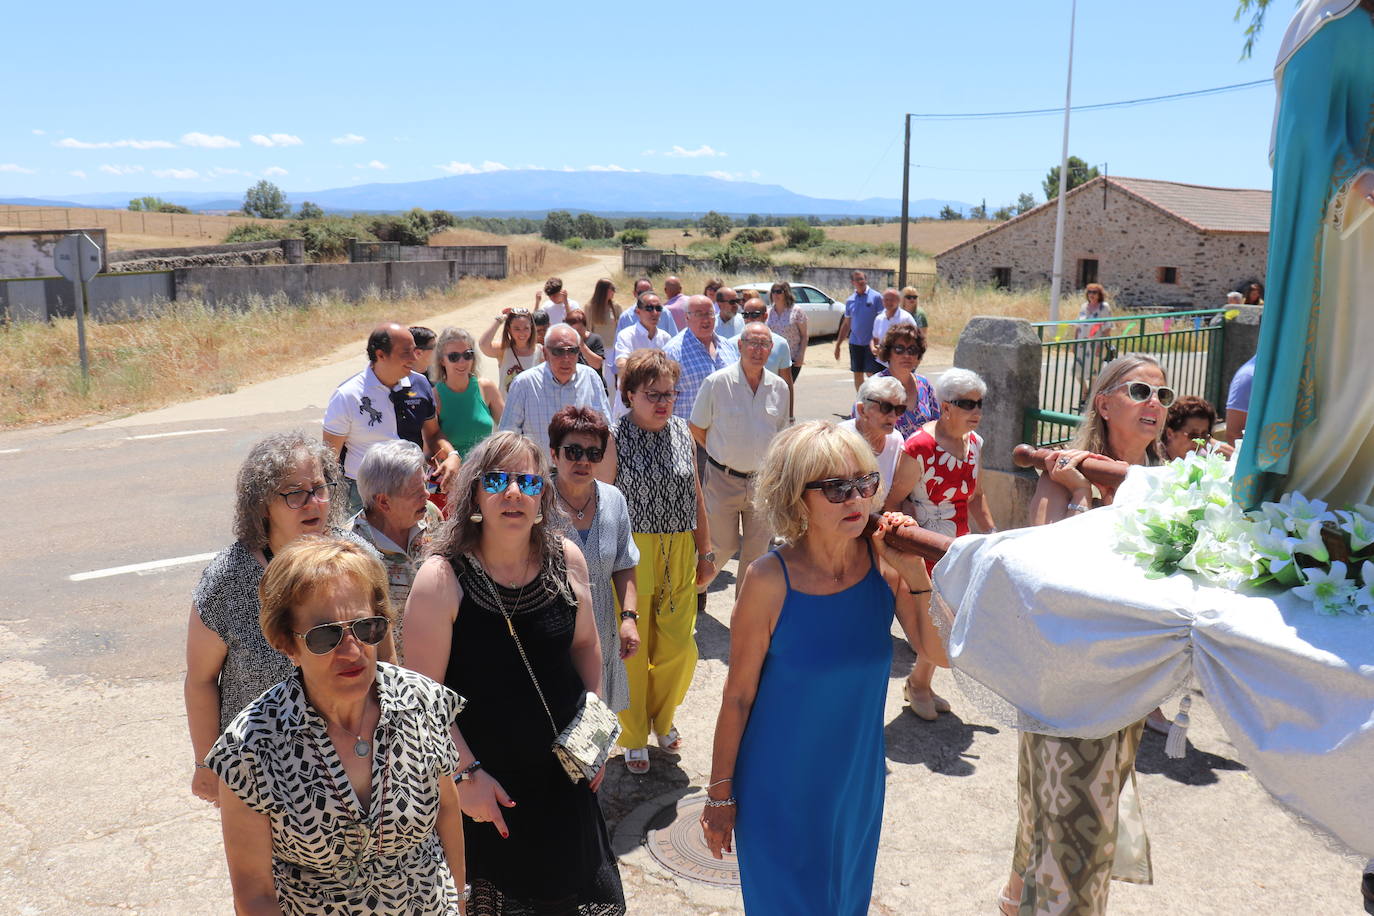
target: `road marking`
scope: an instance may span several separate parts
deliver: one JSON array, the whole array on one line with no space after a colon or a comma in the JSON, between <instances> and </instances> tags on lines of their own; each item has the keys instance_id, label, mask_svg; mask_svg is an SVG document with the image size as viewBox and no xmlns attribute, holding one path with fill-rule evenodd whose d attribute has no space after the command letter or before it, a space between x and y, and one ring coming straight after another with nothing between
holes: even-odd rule
<instances>
[{"instance_id":1,"label":"road marking","mask_svg":"<svg viewBox=\"0 0 1374 916\"><path fill-rule=\"evenodd\" d=\"M128 440L143 440L176 437L195 435L199 434L216 433L226 431L226 428L213 428L211 429L205 429L189 430L139 435L127 437Z\"/></svg>"},{"instance_id":2,"label":"road marking","mask_svg":"<svg viewBox=\"0 0 1374 916\"><path fill-rule=\"evenodd\" d=\"M127 574L137 574L176 566L209 561L216 553L204 553L122 566L74 574L69 576L69 581L83 581Z\"/></svg>"},{"instance_id":3,"label":"road marking","mask_svg":"<svg viewBox=\"0 0 1374 916\"><path fill-rule=\"evenodd\" d=\"M20 452L23 449L15 448L11 448L9 449L0 449L0 454L11 454Z\"/></svg>"}]
</instances>

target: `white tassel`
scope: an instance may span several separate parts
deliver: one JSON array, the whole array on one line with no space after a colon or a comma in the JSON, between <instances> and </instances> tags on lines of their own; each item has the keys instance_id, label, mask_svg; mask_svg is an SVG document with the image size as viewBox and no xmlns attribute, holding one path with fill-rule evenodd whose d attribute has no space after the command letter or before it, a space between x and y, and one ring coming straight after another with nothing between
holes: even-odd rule
<instances>
[{"instance_id":1,"label":"white tassel","mask_svg":"<svg viewBox=\"0 0 1374 916\"><path fill-rule=\"evenodd\" d=\"M1177 759L1185 757L1187 742L1186 735L1190 722L1188 712L1191 705L1191 694L1185 694L1181 699L1178 713L1174 717L1166 739L1165 748L1166 756Z\"/></svg>"}]
</instances>

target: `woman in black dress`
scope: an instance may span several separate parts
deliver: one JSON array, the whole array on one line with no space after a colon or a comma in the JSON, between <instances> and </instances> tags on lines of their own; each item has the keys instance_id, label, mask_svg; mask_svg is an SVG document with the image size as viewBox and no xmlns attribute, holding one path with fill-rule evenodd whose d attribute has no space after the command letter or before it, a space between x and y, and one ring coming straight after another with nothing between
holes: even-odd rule
<instances>
[{"instance_id":1,"label":"woman in black dress","mask_svg":"<svg viewBox=\"0 0 1374 916\"><path fill-rule=\"evenodd\" d=\"M554 738L573 718L586 691L601 691L602 666L585 561L578 547L560 535L552 517L557 510L546 457L530 439L504 431L485 439L464 461L451 502L451 517L435 540L433 554L419 571L406 606L407 664L460 693L470 701L454 737L464 766L458 773L471 896L469 914L609 916L626 913L622 887L595 792L602 778L572 783L550 749ZM538 681L537 691L525 659Z\"/></svg>"}]
</instances>

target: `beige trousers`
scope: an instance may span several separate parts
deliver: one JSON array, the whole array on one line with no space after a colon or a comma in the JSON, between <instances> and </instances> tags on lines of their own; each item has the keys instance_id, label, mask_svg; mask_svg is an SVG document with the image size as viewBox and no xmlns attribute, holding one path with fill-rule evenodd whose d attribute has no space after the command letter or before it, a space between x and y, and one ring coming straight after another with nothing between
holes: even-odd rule
<instances>
[{"instance_id":1,"label":"beige trousers","mask_svg":"<svg viewBox=\"0 0 1374 916\"><path fill-rule=\"evenodd\" d=\"M745 479L730 474L707 462L703 490L708 521L711 547L716 556L715 573L738 551L740 555L736 584L736 594L749 564L768 548L772 535L763 518L753 507L754 486L752 477Z\"/></svg>"}]
</instances>

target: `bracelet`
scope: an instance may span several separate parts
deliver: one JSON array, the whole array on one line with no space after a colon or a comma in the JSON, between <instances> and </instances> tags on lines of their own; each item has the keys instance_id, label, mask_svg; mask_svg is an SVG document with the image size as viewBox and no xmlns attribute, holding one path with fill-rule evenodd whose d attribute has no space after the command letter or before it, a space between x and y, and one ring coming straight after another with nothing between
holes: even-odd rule
<instances>
[{"instance_id":1,"label":"bracelet","mask_svg":"<svg viewBox=\"0 0 1374 916\"><path fill-rule=\"evenodd\" d=\"M470 884L465 883L460 893L459 898L460 902L468 903L471 900L472 889Z\"/></svg>"},{"instance_id":2,"label":"bracelet","mask_svg":"<svg viewBox=\"0 0 1374 916\"><path fill-rule=\"evenodd\" d=\"M202 762L197 761L195 764L195 769L205 769L209 770L212 769L210 766Z\"/></svg>"},{"instance_id":3,"label":"bracelet","mask_svg":"<svg viewBox=\"0 0 1374 916\"><path fill-rule=\"evenodd\" d=\"M1088 511L1089 506L1075 503L1069 503L1065 506L1067 511L1075 513L1080 513Z\"/></svg>"},{"instance_id":4,"label":"bracelet","mask_svg":"<svg viewBox=\"0 0 1374 916\"><path fill-rule=\"evenodd\" d=\"M713 808L737 806L737 799L732 795L725 799L719 800L707 798L704 804L706 808Z\"/></svg>"},{"instance_id":5,"label":"bracelet","mask_svg":"<svg viewBox=\"0 0 1374 916\"><path fill-rule=\"evenodd\" d=\"M456 775L454 779L455 783L470 780L475 772L483 766L479 760L475 760Z\"/></svg>"},{"instance_id":6,"label":"bracelet","mask_svg":"<svg viewBox=\"0 0 1374 916\"><path fill-rule=\"evenodd\" d=\"M634 610L624 610L620 613L619 617L621 621L628 620L637 621L639 618L639 614Z\"/></svg>"},{"instance_id":7,"label":"bracelet","mask_svg":"<svg viewBox=\"0 0 1374 916\"><path fill-rule=\"evenodd\" d=\"M928 589L913 590L909 590L909 594L914 595L930 594L933 590L928 588Z\"/></svg>"},{"instance_id":8,"label":"bracelet","mask_svg":"<svg viewBox=\"0 0 1374 916\"><path fill-rule=\"evenodd\" d=\"M714 787L726 782L732 782L732 777L726 777L719 780L717 780L709 784L706 788L707 791Z\"/></svg>"}]
</instances>

